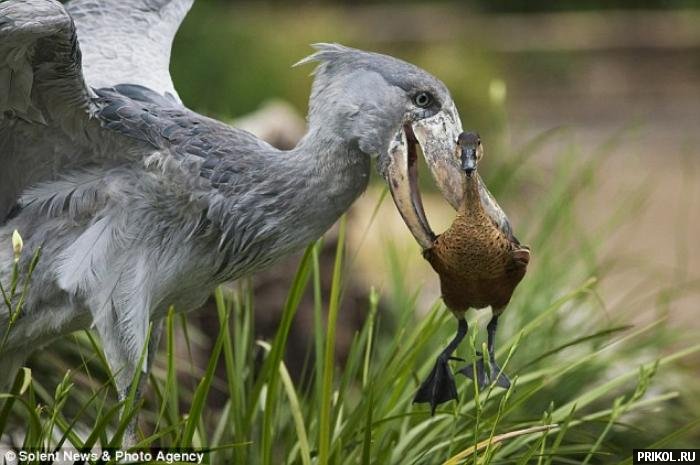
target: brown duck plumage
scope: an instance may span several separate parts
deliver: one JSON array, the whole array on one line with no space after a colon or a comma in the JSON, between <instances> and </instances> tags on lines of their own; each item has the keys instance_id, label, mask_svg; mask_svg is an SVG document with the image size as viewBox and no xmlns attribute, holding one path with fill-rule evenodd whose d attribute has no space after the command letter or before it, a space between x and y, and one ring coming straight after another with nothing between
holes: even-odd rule
<instances>
[{"instance_id":1,"label":"brown duck plumage","mask_svg":"<svg viewBox=\"0 0 700 465\"><path fill-rule=\"evenodd\" d=\"M456 218L450 228L437 237L432 247L424 251L423 255L440 277L441 289L445 304L455 313L462 314L469 308L481 308L492 306L495 313L499 313L508 303L516 286L524 278L530 255L529 249L520 245L515 237L500 229L484 210L480 199L477 174L467 175L464 200Z\"/></svg>"},{"instance_id":2,"label":"brown duck plumage","mask_svg":"<svg viewBox=\"0 0 700 465\"><path fill-rule=\"evenodd\" d=\"M521 245L512 233L508 222L502 212L487 212L480 196L489 194L480 192L480 179L475 169L484 152L478 135L474 133L462 133L458 140L459 157L466 175L465 194L457 216L450 228L436 238L431 247L423 251L423 255L439 275L444 302L458 320L458 331L454 338L440 354L431 372L421 385L414 398L414 402L430 404L432 414L438 404L457 398L457 389L447 361L455 359L452 355L468 332L468 326L464 314L470 308L492 307L493 315L487 327L488 339L486 354L479 354L480 358L457 372L474 379L481 390L492 384L508 389L512 384L499 366L495 357L495 340L498 318L510 299L515 288L525 275L530 256L529 248ZM484 357L488 357L488 365L484 361Z\"/></svg>"}]
</instances>

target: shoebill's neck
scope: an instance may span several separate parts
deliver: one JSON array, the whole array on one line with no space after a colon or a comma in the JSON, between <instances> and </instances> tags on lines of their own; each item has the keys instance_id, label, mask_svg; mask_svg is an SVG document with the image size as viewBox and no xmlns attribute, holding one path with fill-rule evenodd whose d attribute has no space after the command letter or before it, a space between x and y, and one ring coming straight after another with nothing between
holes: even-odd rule
<instances>
[{"instance_id":1,"label":"shoebill's neck","mask_svg":"<svg viewBox=\"0 0 700 465\"><path fill-rule=\"evenodd\" d=\"M353 202L367 187L370 171L370 157L360 151L352 141L344 139L342 134L338 134L320 122L315 124L312 120L309 130L296 147L286 154L290 170L303 180L298 186L295 204L302 207L298 209L299 218L294 222L305 223L318 237L329 228L350 206Z\"/></svg>"}]
</instances>

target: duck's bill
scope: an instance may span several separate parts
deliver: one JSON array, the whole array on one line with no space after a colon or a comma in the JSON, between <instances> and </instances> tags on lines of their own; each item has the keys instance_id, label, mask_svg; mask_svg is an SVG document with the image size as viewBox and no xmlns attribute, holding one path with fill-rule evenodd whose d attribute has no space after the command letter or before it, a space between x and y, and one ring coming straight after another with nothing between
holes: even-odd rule
<instances>
[{"instance_id":1,"label":"duck's bill","mask_svg":"<svg viewBox=\"0 0 700 465\"><path fill-rule=\"evenodd\" d=\"M420 144L425 160L438 187L444 197L455 209L459 208L464 190L464 173L460 168L460 161L457 155L457 137L463 131L456 110L453 106L431 117L412 124L406 124L397 134L389 148L389 163L385 173L393 199L405 223L419 244L425 249L430 248L436 237L431 229L425 213L418 185L418 144Z\"/></svg>"}]
</instances>

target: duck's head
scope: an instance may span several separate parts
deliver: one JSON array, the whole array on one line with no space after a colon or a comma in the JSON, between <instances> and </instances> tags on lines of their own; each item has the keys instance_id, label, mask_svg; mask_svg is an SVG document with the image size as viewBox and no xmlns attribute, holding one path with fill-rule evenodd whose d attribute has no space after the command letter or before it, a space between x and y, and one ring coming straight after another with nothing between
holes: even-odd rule
<instances>
[{"instance_id":1,"label":"duck's head","mask_svg":"<svg viewBox=\"0 0 700 465\"><path fill-rule=\"evenodd\" d=\"M473 132L462 132L457 139L457 155L461 163L461 167L469 178L476 170L479 162L483 156L483 147L479 135Z\"/></svg>"}]
</instances>

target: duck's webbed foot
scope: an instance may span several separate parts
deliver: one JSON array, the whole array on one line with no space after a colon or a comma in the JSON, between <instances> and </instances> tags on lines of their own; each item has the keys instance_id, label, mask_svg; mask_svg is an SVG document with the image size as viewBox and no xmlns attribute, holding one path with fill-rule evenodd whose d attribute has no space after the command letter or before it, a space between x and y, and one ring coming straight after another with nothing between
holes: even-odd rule
<instances>
[{"instance_id":1,"label":"duck's webbed foot","mask_svg":"<svg viewBox=\"0 0 700 465\"><path fill-rule=\"evenodd\" d=\"M418 389L413 401L415 403L429 403L431 407L431 414L434 414L437 405L444 403L457 398L457 390L454 377L448 364L449 360L462 360L451 355L467 333L467 325L466 320L460 319L457 334L443 352L439 355L433 368L428 376Z\"/></svg>"},{"instance_id":2,"label":"duck's webbed foot","mask_svg":"<svg viewBox=\"0 0 700 465\"><path fill-rule=\"evenodd\" d=\"M413 401L415 403L429 403L431 407L431 414L434 414L437 405L444 403L457 398L457 391L455 382L448 363L449 357L444 357L441 355L437 360L429 375L421 385L416 394Z\"/></svg>"},{"instance_id":3,"label":"duck's webbed foot","mask_svg":"<svg viewBox=\"0 0 700 465\"><path fill-rule=\"evenodd\" d=\"M481 391L492 384L500 387L506 389L510 388L511 382L497 363L495 357L495 335L497 327L498 316L493 316L487 327L488 339L488 353L490 369L487 374L484 359L481 353L477 352L477 355L481 356L474 364L461 368L458 372L469 378L473 379L478 385Z\"/></svg>"},{"instance_id":4,"label":"duck's webbed foot","mask_svg":"<svg viewBox=\"0 0 700 465\"><path fill-rule=\"evenodd\" d=\"M458 372L469 378L474 379L481 391L493 383L497 386L507 389L511 386L511 382L505 373L503 373L499 365L496 363L495 358L490 358L489 362L490 366L490 370L487 374L484 360L483 357L477 360L473 365L469 365L459 370Z\"/></svg>"}]
</instances>

